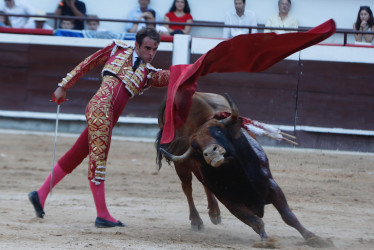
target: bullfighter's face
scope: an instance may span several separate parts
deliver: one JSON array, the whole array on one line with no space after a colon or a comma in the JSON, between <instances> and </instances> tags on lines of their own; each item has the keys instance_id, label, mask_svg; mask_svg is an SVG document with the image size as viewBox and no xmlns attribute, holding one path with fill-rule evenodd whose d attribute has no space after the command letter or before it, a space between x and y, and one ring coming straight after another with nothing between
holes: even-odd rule
<instances>
[{"instance_id":1,"label":"bullfighter's face","mask_svg":"<svg viewBox=\"0 0 374 250\"><path fill-rule=\"evenodd\" d=\"M140 46L136 41L135 44L135 48L138 55L144 62L149 63L152 61L156 54L158 47L158 42L154 40L149 37L145 37L143 40L142 44Z\"/></svg>"}]
</instances>

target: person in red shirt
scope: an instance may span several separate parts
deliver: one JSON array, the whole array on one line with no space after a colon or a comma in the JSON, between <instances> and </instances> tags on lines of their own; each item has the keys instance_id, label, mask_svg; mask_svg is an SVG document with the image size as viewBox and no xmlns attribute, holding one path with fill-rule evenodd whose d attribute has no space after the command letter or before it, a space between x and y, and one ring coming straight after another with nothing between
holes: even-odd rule
<instances>
[{"instance_id":1,"label":"person in red shirt","mask_svg":"<svg viewBox=\"0 0 374 250\"><path fill-rule=\"evenodd\" d=\"M191 11L187 0L174 0L172 5L168 13L165 15L164 22L176 22L187 23L191 23L193 22L193 18L189 11ZM165 25L171 35L178 34L189 34L191 30L191 26L181 25Z\"/></svg>"}]
</instances>

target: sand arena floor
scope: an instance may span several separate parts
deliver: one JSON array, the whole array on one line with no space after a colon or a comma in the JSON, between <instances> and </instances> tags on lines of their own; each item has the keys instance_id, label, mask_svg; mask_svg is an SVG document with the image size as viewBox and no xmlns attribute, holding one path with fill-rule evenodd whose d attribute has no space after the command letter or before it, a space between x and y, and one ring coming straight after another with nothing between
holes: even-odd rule
<instances>
[{"instance_id":1,"label":"sand arena floor","mask_svg":"<svg viewBox=\"0 0 374 250\"><path fill-rule=\"evenodd\" d=\"M106 188L107 203L112 215L126 224L126 228L99 229L94 227L96 212L87 179L87 160L54 188L52 197L48 197L45 208L45 219L37 219L27 197L28 192L38 189L50 171L52 158L53 137L48 135L31 135L0 133L0 173L0 249L176 249L250 249L260 238L254 231L230 214L221 204L222 224L216 226L210 222L207 212L207 204L202 186L198 181L194 181L194 196L197 207L206 227L200 232L193 232L190 228L187 202L181 189L180 182L173 168L165 163L158 173L155 161L155 150L152 142L137 142L113 139L108 166ZM269 158L273 175L287 197L290 206L304 226L322 237L331 239L336 247L330 249L374 249L374 155L318 151L306 151L265 148ZM303 244L303 240L297 231L285 224L272 206L266 206L264 220L267 233L275 242L275 246L281 249L314 249ZM58 137L56 159L62 155L76 139L71 137Z\"/></svg>"}]
</instances>

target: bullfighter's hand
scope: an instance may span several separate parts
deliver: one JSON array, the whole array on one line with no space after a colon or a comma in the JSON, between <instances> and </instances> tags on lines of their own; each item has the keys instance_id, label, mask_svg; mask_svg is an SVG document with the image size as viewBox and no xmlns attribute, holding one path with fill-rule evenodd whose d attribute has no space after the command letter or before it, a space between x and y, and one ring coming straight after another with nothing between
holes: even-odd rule
<instances>
[{"instance_id":1,"label":"bullfighter's hand","mask_svg":"<svg viewBox=\"0 0 374 250\"><path fill-rule=\"evenodd\" d=\"M55 102L60 105L62 102L66 101L66 90L62 87L58 87L53 94L53 99L51 101Z\"/></svg>"}]
</instances>

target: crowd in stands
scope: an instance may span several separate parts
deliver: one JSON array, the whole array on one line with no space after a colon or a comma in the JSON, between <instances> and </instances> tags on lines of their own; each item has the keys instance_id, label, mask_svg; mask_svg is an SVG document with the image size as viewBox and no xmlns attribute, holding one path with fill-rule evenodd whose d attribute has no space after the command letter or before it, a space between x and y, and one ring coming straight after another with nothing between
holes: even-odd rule
<instances>
[{"instance_id":1,"label":"crowd in stands","mask_svg":"<svg viewBox=\"0 0 374 250\"><path fill-rule=\"evenodd\" d=\"M68 36L124 39L134 37L130 35L135 33L145 27L153 26L161 35L168 36L172 36L175 34L190 34L192 27L184 23L192 23L193 19L188 0L171 0L171 6L169 10L162 19L158 13L153 9L149 8L150 0L137 0L139 5L128 13L126 20L135 21L126 23L125 30L121 34L99 28L100 24L98 15L87 15L85 2L77 0L59 0L54 15L64 16L89 17L90 19L85 22L83 20L65 19L57 21L57 30L54 31L55 35ZM36 17L32 18L11 16L3 16L2 14L34 15L45 16L46 12L42 10L37 10L20 0L4 0L3 8L0 5L0 27L34 29L43 29L52 30L45 17ZM227 12L224 22L225 25L238 26L250 26L254 28L228 27L223 28L223 32L222 37L228 39L241 34L256 33L260 31L254 27L259 27L257 23L256 12L246 9L246 0L233 0L235 10ZM278 34L289 32L295 32L292 30L284 30L275 28L291 28L296 29L299 27L296 17L289 13L292 5L291 0L278 0L278 12L270 16L266 22L264 32L274 32ZM358 12L357 19L353 25L353 30L358 31L374 31L374 24L373 13L369 6L361 6ZM370 34L362 34L358 33L354 35L355 41L360 42L372 43L374 36ZM172 23L162 25L151 23L145 23L142 21L163 21ZM103 34L94 34L94 32L99 32ZM184 24L178 25L174 23L182 23Z\"/></svg>"}]
</instances>

